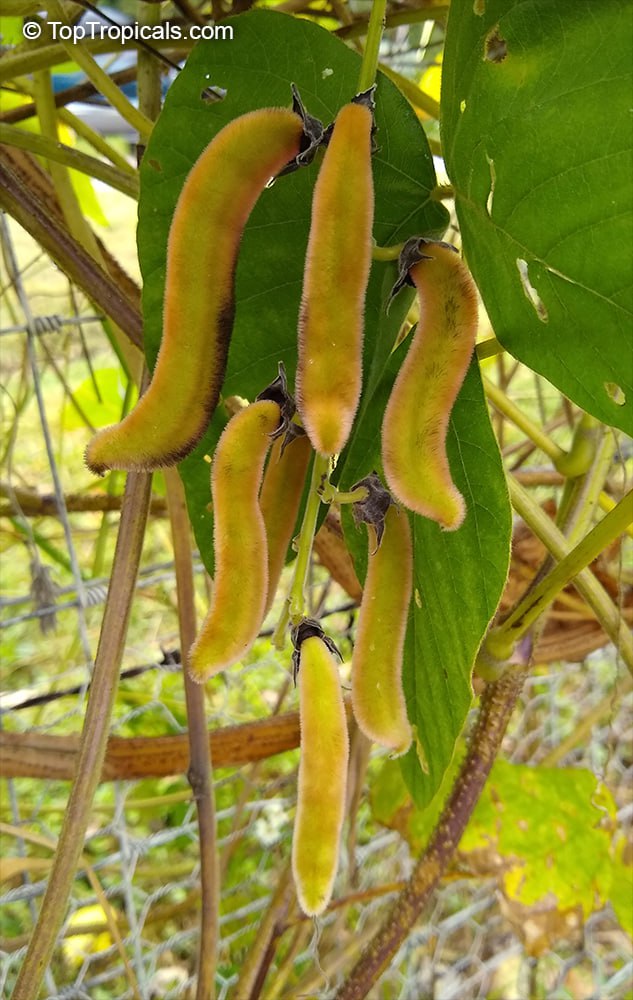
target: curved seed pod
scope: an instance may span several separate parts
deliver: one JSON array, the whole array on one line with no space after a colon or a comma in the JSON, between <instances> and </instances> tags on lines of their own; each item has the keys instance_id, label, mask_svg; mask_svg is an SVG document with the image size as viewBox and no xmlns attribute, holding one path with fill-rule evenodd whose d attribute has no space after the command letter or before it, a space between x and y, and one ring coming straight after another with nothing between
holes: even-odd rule
<instances>
[{"instance_id":1,"label":"curved seed pod","mask_svg":"<svg viewBox=\"0 0 633 1000\"><path fill-rule=\"evenodd\" d=\"M264 520L268 549L268 595L266 603L266 614L273 602L291 539L294 531L312 450L309 440L306 435L300 434L287 443L284 438L278 438L273 444L264 476L260 496L260 507Z\"/></svg>"},{"instance_id":2,"label":"curved seed pod","mask_svg":"<svg viewBox=\"0 0 633 1000\"><path fill-rule=\"evenodd\" d=\"M331 645L316 622L306 620L293 635L299 657L299 681L301 751L299 767L297 807L292 844L292 867L299 905L307 916L321 914L330 900L338 863L341 831L344 819L349 745L346 717L338 671Z\"/></svg>"},{"instance_id":3,"label":"curved seed pod","mask_svg":"<svg viewBox=\"0 0 633 1000\"><path fill-rule=\"evenodd\" d=\"M244 226L258 198L272 176L299 154L303 132L302 117L291 110L277 108L256 110L239 117L224 127L204 150L187 177L177 203L169 233L162 340L151 384L132 412L120 424L103 429L91 440L86 451L86 464L99 475L108 469L149 470L175 464L191 451L202 435L216 406L224 376L234 314L234 278L239 244Z\"/></svg>"},{"instance_id":4,"label":"curved seed pod","mask_svg":"<svg viewBox=\"0 0 633 1000\"><path fill-rule=\"evenodd\" d=\"M373 119L371 97L360 96L362 103L351 103L343 107L337 117L315 186L299 323L299 356L296 382L297 406L307 433L315 449L322 454L336 454L342 450L348 438L359 401L362 379L362 350L364 304L371 263L373 212L373 185L371 165Z\"/></svg>"},{"instance_id":5,"label":"curved seed pod","mask_svg":"<svg viewBox=\"0 0 633 1000\"><path fill-rule=\"evenodd\" d=\"M437 521L445 530L455 530L462 524L465 514L464 499L452 481L446 450L446 439L450 413L465 376L475 344L478 311L476 289L469 272L454 248L446 244L415 239L405 246L415 262L411 264L405 261L400 279L394 291L407 281L414 284L418 292L421 316L406 357L394 384L384 416L382 428L382 459L386 480L395 497L412 511Z\"/></svg>"},{"instance_id":6,"label":"curved seed pod","mask_svg":"<svg viewBox=\"0 0 633 1000\"><path fill-rule=\"evenodd\" d=\"M200 682L231 665L245 655L255 640L264 617L268 588L268 555L264 522L258 500L265 459L274 433L279 427L281 412L279 403L263 398L246 407L230 419L218 442L212 465L211 487L214 516L215 575L210 611L189 654L189 671L194 680Z\"/></svg>"},{"instance_id":7,"label":"curved seed pod","mask_svg":"<svg viewBox=\"0 0 633 1000\"><path fill-rule=\"evenodd\" d=\"M406 513L391 502L376 524L363 515L368 522L369 555L368 567L359 614L355 644L352 659L352 707L358 726L367 737L392 750L395 757L407 752L412 740L412 731L408 720L405 700L402 688L402 662L408 612L412 590L413 554L410 524ZM357 484L379 489L389 496L375 475Z\"/></svg>"}]
</instances>

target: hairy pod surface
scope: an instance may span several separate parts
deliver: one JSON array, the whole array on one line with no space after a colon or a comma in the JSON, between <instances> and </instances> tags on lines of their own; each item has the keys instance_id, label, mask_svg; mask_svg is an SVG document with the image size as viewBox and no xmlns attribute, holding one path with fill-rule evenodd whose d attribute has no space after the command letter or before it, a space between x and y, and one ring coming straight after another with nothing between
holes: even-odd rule
<instances>
[{"instance_id":1,"label":"hairy pod surface","mask_svg":"<svg viewBox=\"0 0 633 1000\"><path fill-rule=\"evenodd\" d=\"M373 116L369 107L352 103L343 107L337 117L315 186L299 322L299 357L296 383L297 405L305 429L315 449L325 455L340 453L347 441L359 402L362 380L362 355L364 304L371 264L374 195L371 162Z\"/></svg>"},{"instance_id":2,"label":"hairy pod surface","mask_svg":"<svg viewBox=\"0 0 633 1000\"><path fill-rule=\"evenodd\" d=\"M395 497L412 511L437 521L445 530L455 530L462 524L466 512L463 497L452 481L446 450L446 440L450 414L469 365L475 343L478 311L476 289L468 270L456 252L446 244L423 241L423 258L407 272L419 293L420 319L407 354L393 387L382 424L382 460L386 480Z\"/></svg>"},{"instance_id":3,"label":"hairy pod surface","mask_svg":"<svg viewBox=\"0 0 633 1000\"><path fill-rule=\"evenodd\" d=\"M324 639L317 635L310 635L300 645L298 682L299 687L301 746L298 780L297 808L292 845L292 867L299 905L306 915L315 916L323 912L330 900L338 863L341 831L344 818L349 747L346 716L336 661Z\"/></svg>"},{"instance_id":4,"label":"hairy pod surface","mask_svg":"<svg viewBox=\"0 0 633 1000\"><path fill-rule=\"evenodd\" d=\"M225 372L234 314L234 277L240 240L245 224L259 196L272 176L298 154L304 126L299 115L283 108L255 110L237 118L220 130L190 170L177 202L169 234L162 339L152 381L132 412L119 424L103 429L91 440L86 451L86 464L99 475L108 469L147 470L173 465L186 456L201 438L217 404Z\"/></svg>"},{"instance_id":5,"label":"hairy pod surface","mask_svg":"<svg viewBox=\"0 0 633 1000\"><path fill-rule=\"evenodd\" d=\"M255 640L264 617L268 590L268 554L264 521L259 504L259 496L265 460L271 441L270 435L278 428L281 412L278 403L261 399L249 405L232 417L219 439L212 465L211 486L214 522L215 574L210 611L190 652L189 671L194 680L200 682L233 664L246 654Z\"/></svg>"},{"instance_id":6,"label":"hairy pod surface","mask_svg":"<svg viewBox=\"0 0 633 1000\"><path fill-rule=\"evenodd\" d=\"M268 595L265 608L267 613L273 602L287 553L295 528L305 481L312 451L310 442L306 435L300 435L286 445L281 437L276 440L272 447L264 475L260 497L260 506L264 520L268 550Z\"/></svg>"},{"instance_id":7,"label":"hairy pod surface","mask_svg":"<svg viewBox=\"0 0 633 1000\"><path fill-rule=\"evenodd\" d=\"M410 524L406 513L392 504L386 512L382 536L379 546L375 526L368 524L369 555L367 572L359 614L351 671L352 689L351 693L353 712L360 729L369 738L393 751L394 757L404 754L411 744L412 736L402 685L402 663L407 620L412 591L413 551Z\"/></svg>"}]
</instances>

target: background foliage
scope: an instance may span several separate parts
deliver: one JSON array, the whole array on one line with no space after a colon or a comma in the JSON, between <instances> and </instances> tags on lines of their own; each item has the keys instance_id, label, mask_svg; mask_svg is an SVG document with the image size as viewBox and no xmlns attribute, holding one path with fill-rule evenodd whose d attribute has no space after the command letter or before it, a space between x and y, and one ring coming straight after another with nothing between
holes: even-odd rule
<instances>
[{"instance_id":1,"label":"background foliage","mask_svg":"<svg viewBox=\"0 0 633 1000\"><path fill-rule=\"evenodd\" d=\"M354 743L347 849L333 907L317 939L285 895L295 788L296 750L268 757L260 730L244 730L240 743L263 750L263 761L216 768L214 775L222 885L217 996L238 996L250 961L262 961L259 936L267 914L280 922L268 968L260 964L259 996L325 995L347 974L430 835L464 755L464 723L473 700L471 667L506 580L511 525L506 476L515 506L513 557L501 608L515 607L546 554L543 515L567 534L569 550L630 485L630 433L632 399L630 170L630 11L614 0L599 5L452 1L451 9L414 3L388 10L378 85L375 240L385 246L422 232L460 241L483 298L482 342L453 414L449 447L452 467L470 508L466 525L454 536L414 517L416 593L407 642L405 681L419 743L401 765ZM37 744L49 734L69 740L81 731L125 476L94 482L80 458L91 429L115 419L133 403L139 358L83 269L72 238L96 255L127 303L138 309L137 292L94 240L95 230L120 265L136 276L133 206L138 174L127 142L93 132L70 108L55 106L50 74L78 70L71 52L47 38L24 46L19 35L26 4L0 25L9 49L1 67L1 178L27 177L26 190L5 184L1 204L19 223L3 224L2 318L6 447L2 454L3 629L3 831L5 850L0 984L10 988L21 964L66 808L72 744ZM630 985L630 698L626 647L613 650L586 602L568 587L530 635L531 675L507 740L443 883L376 990L405 998L414 987L441 996L626 996ZM195 804L185 779L187 712L182 685L173 556L162 477L157 475L112 728L117 737L182 736L182 762L161 776L141 770L146 744L121 745L119 761L98 789L82 863L42 995L57 995L66 984L79 996L194 996L200 884ZM160 337L166 234L180 186L200 150L226 121L253 107L287 103L292 80L311 111L329 121L356 88L360 59L354 47L367 31L367 4L298 4L300 18L260 9L237 15L233 42L198 44L170 87L141 164L138 239L146 352L152 363ZM251 397L270 380L280 359L294 375L296 324L315 164L265 191L246 230L237 275L238 310L225 391ZM335 474L344 489L380 464L376 441L382 412L407 342L390 354L412 300L405 292L385 311L395 265L373 264L367 309L365 387L355 431ZM203 709L213 732L297 707L288 679L289 656L261 638L245 666L208 686ZM196 610L204 615L209 597L202 565L212 571L207 453L211 453L227 415L220 407L202 444L181 467L196 544ZM352 603L316 559L310 608L341 641L346 679L355 622ZM602 553L593 568L615 615L631 619L630 537L625 534ZM145 115L159 79L152 55L139 53L138 86ZM362 582L366 563L366 539L343 512L345 538ZM51 230L66 248L72 282L50 266ZM186 21L193 9L155 10L140 4L133 17ZM239 13L215 3L197 8L200 18ZM36 229L34 191L47 207L47 225ZM217 104L200 100L209 85L227 90ZM162 47L174 61L186 57L188 46ZM445 162L451 188L436 187ZM515 484L530 492L519 508ZM281 593L266 628L279 616Z\"/></svg>"}]
</instances>

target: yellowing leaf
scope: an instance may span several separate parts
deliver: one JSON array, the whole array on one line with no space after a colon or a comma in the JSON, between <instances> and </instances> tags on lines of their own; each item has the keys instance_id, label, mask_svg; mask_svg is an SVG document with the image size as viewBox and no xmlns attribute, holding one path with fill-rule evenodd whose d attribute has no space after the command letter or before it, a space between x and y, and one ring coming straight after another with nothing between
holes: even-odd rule
<instances>
[{"instance_id":1,"label":"yellowing leaf","mask_svg":"<svg viewBox=\"0 0 633 1000\"><path fill-rule=\"evenodd\" d=\"M112 937L107 929L102 930L101 926L107 927L107 917L101 905L96 904L79 909L71 915L68 923L69 927L75 929L84 927L91 928L90 932L83 934L72 934L65 937L62 946L62 951L67 962L74 967L81 965L86 954L104 951L112 945Z\"/></svg>"},{"instance_id":2,"label":"yellowing leaf","mask_svg":"<svg viewBox=\"0 0 633 1000\"><path fill-rule=\"evenodd\" d=\"M609 793L599 787L595 776L586 770L531 767L497 761L460 845L460 850L468 852L483 847L494 850L506 863L501 882L507 895L528 906L550 896L561 911L581 905L586 916L607 900L612 878L611 842L615 805Z\"/></svg>"}]
</instances>

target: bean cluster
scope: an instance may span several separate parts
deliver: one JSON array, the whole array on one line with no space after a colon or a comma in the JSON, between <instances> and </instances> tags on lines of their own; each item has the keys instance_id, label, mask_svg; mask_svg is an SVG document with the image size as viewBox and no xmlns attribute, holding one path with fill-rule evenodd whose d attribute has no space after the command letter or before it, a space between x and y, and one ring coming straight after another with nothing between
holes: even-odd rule
<instances>
[{"instance_id":1,"label":"bean cluster","mask_svg":"<svg viewBox=\"0 0 633 1000\"><path fill-rule=\"evenodd\" d=\"M87 447L86 464L99 475L108 469L149 470L176 464L199 442L218 403L224 378L234 314L234 278L241 236L252 209L273 176L281 176L310 162L321 145L325 148L314 191L298 326L297 413L281 364L278 379L230 419L217 444L212 463L211 494L214 517L215 578L210 609L187 660L191 676L200 683L242 659L252 646L273 600L298 517L306 476L314 452L334 460L349 440L361 395L364 309L372 258L374 113L373 88L345 105L328 128L307 113L295 91L293 109L262 109L239 117L220 130L193 166L178 200L169 234L162 341L151 384L134 409L121 423L98 432ZM375 472L352 487L355 520L367 524L368 564L351 667L351 705L360 730L396 755L406 753L413 738L402 687L402 659L414 576L411 519L403 507L455 531L466 514L464 500L452 480L445 448L449 416L472 355L477 321L477 301L471 277L453 247L414 236L403 247L395 294L404 283L416 286L421 317L392 390L382 423L382 462L388 490ZM328 905L336 872L345 805L349 742L335 646L318 623L302 614L291 620L295 679L299 682L301 752L292 861L298 899L305 913L316 916ZM201 216L205 218L206 241L196 239Z\"/></svg>"}]
</instances>

